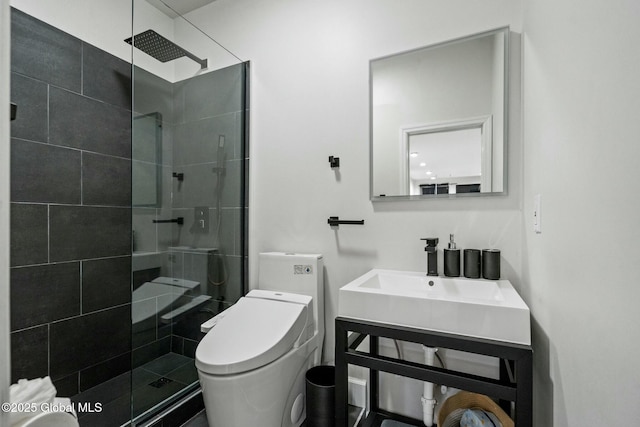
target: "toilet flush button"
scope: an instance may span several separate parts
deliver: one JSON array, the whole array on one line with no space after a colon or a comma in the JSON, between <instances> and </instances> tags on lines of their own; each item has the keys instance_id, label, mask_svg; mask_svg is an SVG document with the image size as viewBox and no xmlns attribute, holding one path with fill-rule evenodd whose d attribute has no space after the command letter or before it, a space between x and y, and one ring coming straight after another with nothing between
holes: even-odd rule
<instances>
[{"instance_id":1,"label":"toilet flush button","mask_svg":"<svg viewBox=\"0 0 640 427\"><path fill-rule=\"evenodd\" d=\"M295 424L299 421L302 415L304 407L304 397L302 393L296 397L296 398L292 406L291 411L291 421L294 425Z\"/></svg>"},{"instance_id":2,"label":"toilet flush button","mask_svg":"<svg viewBox=\"0 0 640 427\"><path fill-rule=\"evenodd\" d=\"M311 265L294 265L294 273L295 275L302 274L311 274L313 273L313 269Z\"/></svg>"}]
</instances>

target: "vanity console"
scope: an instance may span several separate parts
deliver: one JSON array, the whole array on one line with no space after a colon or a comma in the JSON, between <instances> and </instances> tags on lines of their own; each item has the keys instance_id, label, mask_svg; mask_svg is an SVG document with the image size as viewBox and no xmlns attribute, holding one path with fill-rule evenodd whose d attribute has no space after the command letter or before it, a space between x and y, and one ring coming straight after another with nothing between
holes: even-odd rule
<instances>
[{"instance_id":1,"label":"vanity console","mask_svg":"<svg viewBox=\"0 0 640 427\"><path fill-rule=\"evenodd\" d=\"M420 328L402 326L338 316L335 321L335 366L336 384L335 395L336 427L346 427L348 386L348 364L369 368L369 415L361 422L360 427L377 427L387 418L418 426L425 425L421 420L413 419L388 412L379 407L379 372L384 372L483 394L496 399L507 414L511 414L517 427L532 427L532 347L528 345L433 331ZM445 348L482 355L496 357L500 360L500 378L496 379L388 357L379 354L379 337L422 344L428 347ZM357 350L361 343L367 336L369 340L369 351Z\"/></svg>"}]
</instances>

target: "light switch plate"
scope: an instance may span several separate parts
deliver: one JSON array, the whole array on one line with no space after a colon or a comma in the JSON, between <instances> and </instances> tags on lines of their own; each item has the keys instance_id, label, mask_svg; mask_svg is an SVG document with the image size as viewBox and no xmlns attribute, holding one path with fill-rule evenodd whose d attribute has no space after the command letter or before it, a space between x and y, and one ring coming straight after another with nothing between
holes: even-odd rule
<instances>
[{"instance_id":1,"label":"light switch plate","mask_svg":"<svg viewBox=\"0 0 640 427\"><path fill-rule=\"evenodd\" d=\"M535 233L539 234L542 232L541 225L541 196L542 195L538 194L534 196L533 228Z\"/></svg>"}]
</instances>

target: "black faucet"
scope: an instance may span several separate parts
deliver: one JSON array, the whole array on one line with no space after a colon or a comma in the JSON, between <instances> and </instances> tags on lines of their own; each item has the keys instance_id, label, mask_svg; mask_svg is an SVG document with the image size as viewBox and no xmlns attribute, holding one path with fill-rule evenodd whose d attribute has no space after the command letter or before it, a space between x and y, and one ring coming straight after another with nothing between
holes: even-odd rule
<instances>
[{"instance_id":1,"label":"black faucet","mask_svg":"<svg viewBox=\"0 0 640 427\"><path fill-rule=\"evenodd\" d=\"M438 276L437 267L438 262L437 258L437 250L438 238L423 238L419 240L423 240L427 242L424 250L427 252L427 276Z\"/></svg>"}]
</instances>

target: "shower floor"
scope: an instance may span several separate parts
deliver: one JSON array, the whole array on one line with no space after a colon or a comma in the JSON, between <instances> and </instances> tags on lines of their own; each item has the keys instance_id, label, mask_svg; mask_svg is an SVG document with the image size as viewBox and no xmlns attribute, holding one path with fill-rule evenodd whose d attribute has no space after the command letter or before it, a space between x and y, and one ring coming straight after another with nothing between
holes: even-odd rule
<instances>
[{"instance_id":1,"label":"shower floor","mask_svg":"<svg viewBox=\"0 0 640 427\"><path fill-rule=\"evenodd\" d=\"M132 384L133 394L133 414L134 418L143 413L197 381L198 377L193 358L173 353L169 353L133 370Z\"/></svg>"},{"instance_id":2,"label":"shower floor","mask_svg":"<svg viewBox=\"0 0 640 427\"><path fill-rule=\"evenodd\" d=\"M131 420L132 408L134 418L144 413L197 381L197 371L194 363L194 359L174 353L168 353L141 366L77 395L72 399L76 402L99 402L102 406L101 412L79 414L79 422L81 427L113 427L127 424ZM133 399L130 398L133 390Z\"/></svg>"}]
</instances>

